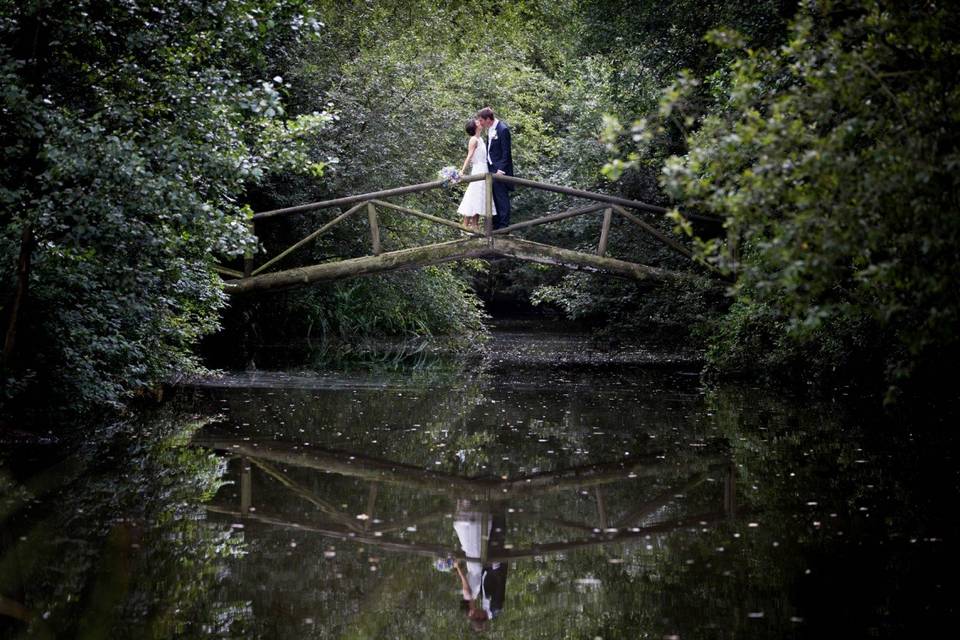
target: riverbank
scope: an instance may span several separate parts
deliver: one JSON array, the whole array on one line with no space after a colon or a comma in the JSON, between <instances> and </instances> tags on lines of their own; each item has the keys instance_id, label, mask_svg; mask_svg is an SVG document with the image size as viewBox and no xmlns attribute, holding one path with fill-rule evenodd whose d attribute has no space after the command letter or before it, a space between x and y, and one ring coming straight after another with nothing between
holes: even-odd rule
<instances>
[{"instance_id":1,"label":"riverbank","mask_svg":"<svg viewBox=\"0 0 960 640\"><path fill-rule=\"evenodd\" d=\"M703 367L703 353L697 348L659 339L612 339L607 335L596 335L588 328L549 313L514 313L489 319L486 332L470 336L429 336L414 338L362 338L346 340L331 336L318 340L279 344L261 344L248 356L241 360L232 352L205 352L206 361L212 368L225 370L270 371L302 369L319 372L323 371L409 369L489 369L507 367L616 367L682 369L691 373Z\"/></svg>"}]
</instances>

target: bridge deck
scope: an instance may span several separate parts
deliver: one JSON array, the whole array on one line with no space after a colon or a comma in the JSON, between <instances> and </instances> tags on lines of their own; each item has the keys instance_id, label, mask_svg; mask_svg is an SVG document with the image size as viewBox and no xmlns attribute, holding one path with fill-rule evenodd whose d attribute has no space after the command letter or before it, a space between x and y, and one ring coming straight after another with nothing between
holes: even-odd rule
<instances>
[{"instance_id":1,"label":"bridge deck","mask_svg":"<svg viewBox=\"0 0 960 640\"><path fill-rule=\"evenodd\" d=\"M317 282L323 282L406 269L418 268L468 258L507 257L526 261L563 266L570 269L603 272L640 281L663 283L677 283L697 278L692 274L661 269L608 257L546 245L508 236L473 237L368 256L335 261L228 281L224 289L232 295L264 290L280 290Z\"/></svg>"}]
</instances>

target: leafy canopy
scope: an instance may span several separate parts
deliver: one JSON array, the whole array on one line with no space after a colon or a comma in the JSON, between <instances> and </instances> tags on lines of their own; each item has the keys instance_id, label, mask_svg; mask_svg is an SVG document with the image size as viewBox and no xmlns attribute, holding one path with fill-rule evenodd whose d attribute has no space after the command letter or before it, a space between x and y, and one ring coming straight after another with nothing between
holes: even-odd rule
<instances>
[{"instance_id":1,"label":"leafy canopy","mask_svg":"<svg viewBox=\"0 0 960 640\"><path fill-rule=\"evenodd\" d=\"M721 326L712 357L721 368L741 368L758 359L784 368L810 359L819 369L844 368L854 361L885 361L888 381L895 385L924 363L935 366L956 350L960 304L956 284L960 271L956 260L960 223L957 213L958 122L960 118L959 51L948 8L926 4L860 0L847 2L810 2L792 25L788 43L779 49L747 50L736 33L714 32L712 42L733 49L738 56L728 69L708 80L719 101L688 140L690 151L667 162L662 184L683 206L719 214L726 220L727 236L700 242L701 256L736 275L736 306ZM664 109L682 108L683 92Z\"/></svg>"},{"instance_id":2,"label":"leafy canopy","mask_svg":"<svg viewBox=\"0 0 960 640\"><path fill-rule=\"evenodd\" d=\"M8 300L16 286L15 268L22 241L31 259L28 304L20 321L16 373L21 387L37 371L50 389L83 405L119 403L132 392L193 365L189 349L198 336L215 329L224 298L210 267L216 256L238 254L255 243L245 223L249 212L239 201L245 189L277 169L309 168L311 161L295 143L325 125L328 116L313 113L285 122L282 98L283 78L270 73L269 65L289 43L321 30L306 4L298 0L265 2L162 0L148 5L132 1L20 2L5 0L0 5L0 73L3 77L0 173L4 291Z\"/></svg>"}]
</instances>

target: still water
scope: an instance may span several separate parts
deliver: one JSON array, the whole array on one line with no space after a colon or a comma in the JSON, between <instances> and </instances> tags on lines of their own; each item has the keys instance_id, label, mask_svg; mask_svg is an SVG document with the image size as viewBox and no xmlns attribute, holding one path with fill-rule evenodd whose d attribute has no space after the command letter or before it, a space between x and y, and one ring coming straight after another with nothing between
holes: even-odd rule
<instances>
[{"instance_id":1,"label":"still water","mask_svg":"<svg viewBox=\"0 0 960 640\"><path fill-rule=\"evenodd\" d=\"M670 368L639 366L642 355L606 366L590 364L583 344L566 342L581 358L528 358L515 352L524 336L500 336L487 363L439 368L426 366L376 373L242 373L180 390L167 405L130 421L104 426L70 457L55 456L49 444L6 445L0 457L0 636L68 638L466 638L480 633L490 638L910 638L951 632L956 622L958 469L953 425L937 417L884 418L849 399L819 402L792 399L781 392L739 386L705 388L678 356Z\"/></svg>"}]
</instances>

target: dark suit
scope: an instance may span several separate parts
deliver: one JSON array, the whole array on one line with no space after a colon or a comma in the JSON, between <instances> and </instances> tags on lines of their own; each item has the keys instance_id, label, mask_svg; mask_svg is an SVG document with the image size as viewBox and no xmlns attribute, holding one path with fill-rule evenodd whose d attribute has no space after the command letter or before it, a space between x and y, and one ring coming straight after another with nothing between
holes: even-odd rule
<instances>
[{"instance_id":1,"label":"dark suit","mask_svg":"<svg viewBox=\"0 0 960 640\"><path fill-rule=\"evenodd\" d=\"M480 597L483 604L486 599L488 605L487 612L491 619L497 617L504 609L506 583L509 567L507 562L503 561L489 564L483 567L482 573ZM501 503L498 510L492 513L491 530L488 542L488 554L493 555L499 555L504 553L506 526L505 509Z\"/></svg>"},{"instance_id":2,"label":"dark suit","mask_svg":"<svg viewBox=\"0 0 960 640\"><path fill-rule=\"evenodd\" d=\"M510 128L502 121L497 121L495 125L496 136L488 144L488 166L491 173L500 171L509 176L514 176L513 170ZM494 219L494 228L501 228L510 225L510 210L511 206L509 192L514 189L514 185L510 185L495 180L493 184L493 200L496 207L497 215Z\"/></svg>"}]
</instances>

